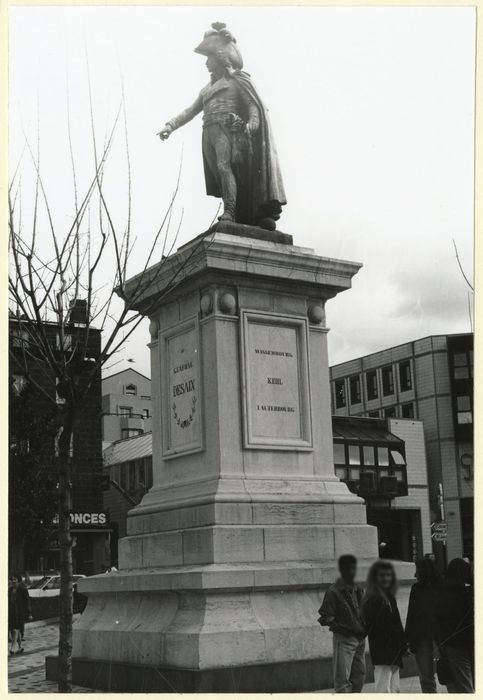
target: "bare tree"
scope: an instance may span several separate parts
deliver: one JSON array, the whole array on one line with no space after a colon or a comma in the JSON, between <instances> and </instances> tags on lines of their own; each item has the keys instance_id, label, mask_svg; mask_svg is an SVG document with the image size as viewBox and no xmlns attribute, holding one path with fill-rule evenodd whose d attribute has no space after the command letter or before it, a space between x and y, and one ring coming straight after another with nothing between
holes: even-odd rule
<instances>
[{"instance_id":1,"label":"bare tree","mask_svg":"<svg viewBox=\"0 0 483 700\"><path fill-rule=\"evenodd\" d=\"M464 270L462 265L460 259L457 246L454 237L452 240L456 259L459 269L464 280L468 288L467 295L467 299L468 311L470 327L471 332L473 332L473 323L472 302L472 298L474 294L474 287L471 283L467 275Z\"/></svg>"},{"instance_id":2,"label":"bare tree","mask_svg":"<svg viewBox=\"0 0 483 700\"><path fill-rule=\"evenodd\" d=\"M54 405L58 424L55 457L58 473L58 526L60 550L60 607L58 692L71 692L72 672L73 577L71 523L70 517L73 503L71 442L76 421L82 413L87 394L100 370L121 350L144 317L135 309L147 286L156 282L156 276L163 275L162 289L156 303L177 285L187 267L195 261L203 241L191 248L178 264L165 266L178 238L182 216L171 234L170 226L179 186L180 170L171 200L158 229L154 234L142 269L126 294L126 284L133 245L131 226L131 178L124 103L123 99L102 149L97 148L91 108L91 126L95 168L84 192L80 194L69 126L69 147L72 169L74 196L74 221L64 230L54 223L54 217L41 173L39 148L35 154L27 139L25 144L34 169L35 185L31 206L33 213L28 229L22 217L20 167L15 169L9 190L10 273L9 277L10 319L16 335L16 347L20 345L23 369L28 381ZM121 228L117 227L105 196L104 180L106 164L121 118L124 117L124 138L128 176L127 223ZM49 376L52 385L46 388L32 368L41 366ZM101 346L93 352L92 341L95 329L101 329L103 336ZM125 303L120 310L112 310L116 293ZM154 268L149 266L160 261L160 265Z\"/></svg>"}]
</instances>

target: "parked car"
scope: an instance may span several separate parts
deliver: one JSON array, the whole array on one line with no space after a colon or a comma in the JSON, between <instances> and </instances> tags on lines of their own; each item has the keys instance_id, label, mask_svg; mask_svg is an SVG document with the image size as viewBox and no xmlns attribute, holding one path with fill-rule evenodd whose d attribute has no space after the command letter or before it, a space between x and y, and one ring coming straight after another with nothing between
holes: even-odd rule
<instances>
[{"instance_id":1,"label":"parked car","mask_svg":"<svg viewBox=\"0 0 483 700\"><path fill-rule=\"evenodd\" d=\"M51 570L35 571L31 571L25 572L25 577L24 579L25 583L29 589L33 588L41 580L48 576L60 575L58 570L52 569Z\"/></svg>"},{"instance_id":2,"label":"parked car","mask_svg":"<svg viewBox=\"0 0 483 700\"><path fill-rule=\"evenodd\" d=\"M52 575L44 576L29 589L30 598L54 597L59 595L60 589L60 575ZM74 575L73 578L74 586L74 590L76 590L76 582L81 579L86 577L83 575Z\"/></svg>"}]
</instances>

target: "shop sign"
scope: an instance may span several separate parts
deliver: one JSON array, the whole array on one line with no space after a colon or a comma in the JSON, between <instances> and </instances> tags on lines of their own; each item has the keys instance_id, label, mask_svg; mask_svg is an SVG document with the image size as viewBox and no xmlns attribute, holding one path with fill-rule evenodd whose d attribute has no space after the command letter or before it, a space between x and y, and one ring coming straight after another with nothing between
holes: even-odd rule
<instances>
[{"instance_id":1,"label":"shop sign","mask_svg":"<svg viewBox=\"0 0 483 700\"><path fill-rule=\"evenodd\" d=\"M107 525L107 517L106 513L102 512L87 513L79 512L75 512L70 514L71 525ZM58 525L58 515L54 519L54 524Z\"/></svg>"}]
</instances>

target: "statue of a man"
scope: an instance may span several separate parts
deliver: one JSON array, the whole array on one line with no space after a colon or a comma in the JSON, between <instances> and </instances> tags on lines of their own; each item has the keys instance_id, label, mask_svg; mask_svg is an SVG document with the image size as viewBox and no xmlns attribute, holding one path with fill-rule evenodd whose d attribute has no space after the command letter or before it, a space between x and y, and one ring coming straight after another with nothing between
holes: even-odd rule
<instances>
[{"instance_id":1,"label":"statue of a man","mask_svg":"<svg viewBox=\"0 0 483 700\"><path fill-rule=\"evenodd\" d=\"M224 207L220 220L258 226L273 231L286 199L276 151L271 132L267 113L248 74L242 70L243 61L235 39L223 23L214 23L195 52L207 56L206 66L211 75L211 82L203 88L194 103L175 118L170 119L159 133L160 138L164 140L175 130L203 111L203 129L202 146L207 194L222 198Z\"/></svg>"}]
</instances>

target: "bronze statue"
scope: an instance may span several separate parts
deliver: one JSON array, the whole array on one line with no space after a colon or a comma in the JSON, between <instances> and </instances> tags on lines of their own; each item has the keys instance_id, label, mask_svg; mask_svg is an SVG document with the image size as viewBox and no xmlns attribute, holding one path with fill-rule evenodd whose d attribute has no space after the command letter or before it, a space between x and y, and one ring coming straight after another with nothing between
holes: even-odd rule
<instances>
[{"instance_id":1,"label":"bronze statue","mask_svg":"<svg viewBox=\"0 0 483 700\"><path fill-rule=\"evenodd\" d=\"M162 140L167 139L172 132L186 123L203 110L203 129L202 146L207 195L222 197L224 208L220 220L258 226L273 231L286 199L276 151L270 128L267 112L248 74L242 70L243 61L235 39L223 23L214 23L195 52L207 57L206 66L211 75L211 82L203 88L194 103L175 118L169 120L159 134Z\"/></svg>"}]
</instances>

